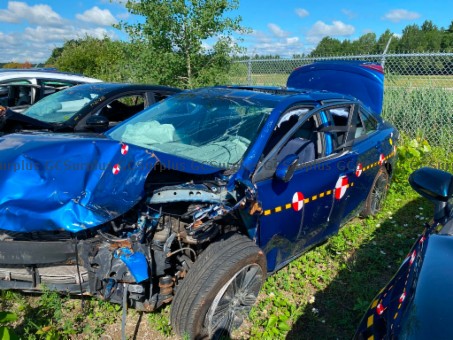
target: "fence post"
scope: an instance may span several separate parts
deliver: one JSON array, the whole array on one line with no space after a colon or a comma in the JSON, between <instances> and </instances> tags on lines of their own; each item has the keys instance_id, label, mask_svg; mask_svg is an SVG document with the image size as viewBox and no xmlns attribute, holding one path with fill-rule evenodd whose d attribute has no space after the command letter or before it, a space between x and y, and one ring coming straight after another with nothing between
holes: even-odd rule
<instances>
[{"instance_id":1,"label":"fence post","mask_svg":"<svg viewBox=\"0 0 453 340\"><path fill-rule=\"evenodd\" d=\"M388 50L390 46L391 40L392 42L393 34L389 39L383 52L381 62L382 67L384 70L385 73L385 58Z\"/></svg>"},{"instance_id":2,"label":"fence post","mask_svg":"<svg viewBox=\"0 0 453 340\"><path fill-rule=\"evenodd\" d=\"M252 57L251 55L248 62L247 79L247 85L252 85Z\"/></svg>"}]
</instances>

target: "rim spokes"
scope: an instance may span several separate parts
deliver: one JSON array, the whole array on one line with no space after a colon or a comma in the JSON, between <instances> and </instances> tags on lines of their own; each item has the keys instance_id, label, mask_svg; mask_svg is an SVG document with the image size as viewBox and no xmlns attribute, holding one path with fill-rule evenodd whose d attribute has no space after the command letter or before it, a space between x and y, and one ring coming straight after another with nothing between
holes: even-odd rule
<instances>
[{"instance_id":1,"label":"rim spokes","mask_svg":"<svg viewBox=\"0 0 453 340\"><path fill-rule=\"evenodd\" d=\"M243 321L256 301L258 293L261 287L263 274L260 265L253 264L243 268L238 272L220 289L211 306L206 316L206 327L210 336L216 338L229 335L232 330L240 326Z\"/></svg>"}]
</instances>

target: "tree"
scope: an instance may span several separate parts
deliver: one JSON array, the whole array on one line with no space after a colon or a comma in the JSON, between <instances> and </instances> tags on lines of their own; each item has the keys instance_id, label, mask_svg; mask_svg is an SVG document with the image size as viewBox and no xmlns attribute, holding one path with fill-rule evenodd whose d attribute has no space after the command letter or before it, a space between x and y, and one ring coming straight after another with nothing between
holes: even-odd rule
<instances>
[{"instance_id":1,"label":"tree","mask_svg":"<svg viewBox=\"0 0 453 340\"><path fill-rule=\"evenodd\" d=\"M319 43L315 49L311 52L310 56L320 56L335 55L339 54L344 53L344 47L341 42L337 39L329 37L324 37Z\"/></svg>"},{"instance_id":2,"label":"tree","mask_svg":"<svg viewBox=\"0 0 453 340\"><path fill-rule=\"evenodd\" d=\"M8 69L28 69L33 67L33 65L29 62L27 61L23 63L13 62L7 63L3 65L3 68Z\"/></svg>"},{"instance_id":3,"label":"tree","mask_svg":"<svg viewBox=\"0 0 453 340\"><path fill-rule=\"evenodd\" d=\"M228 64L230 54L236 50L237 45L232 37L234 32L242 33L246 31L241 25L241 17L226 17L227 12L238 8L239 0L127 0L125 6L131 14L144 17L144 22L131 24L123 21L117 26L126 32L130 37L133 48L131 52L136 56L135 60L144 59L152 64L141 62L135 66L143 69L144 65L148 65L156 75L158 83L165 81L177 85L186 86L190 88L194 86L196 77L218 70L218 63L207 61L213 59L219 59L218 53L222 54L221 59ZM208 54L202 45L209 39L218 39Z\"/></svg>"},{"instance_id":4,"label":"tree","mask_svg":"<svg viewBox=\"0 0 453 340\"><path fill-rule=\"evenodd\" d=\"M130 81L131 76L128 72L127 64L128 62L126 53L128 44L120 41L113 41L109 38L99 39L87 36L87 37L75 40L69 40L61 47L55 49L46 64L57 67L59 70L78 73L108 81Z\"/></svg>"},{"instance_id":5,"label":"tree","mask_svg":"<svg viewBox=\"0 0 453 340\"><path fill-rule=\"evenodd\" d=\"M389 41L390 41L390 44L387 52L396 52L397 50L397 46L399 42L399 38L392 32L388 29L378 38L375 48L375 53L383 53L385 50Z\"/></svg>"}]
</instances>

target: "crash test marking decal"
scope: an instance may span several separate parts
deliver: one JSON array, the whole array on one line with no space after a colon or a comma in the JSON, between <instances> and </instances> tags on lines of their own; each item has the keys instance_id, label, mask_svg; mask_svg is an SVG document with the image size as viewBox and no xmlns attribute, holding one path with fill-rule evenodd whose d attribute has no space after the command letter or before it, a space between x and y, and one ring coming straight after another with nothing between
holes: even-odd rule
<instances>
[{"instance_id":1,"label":"crash test marking decal","mask_svg":"<svg viewBox=\"0 0 453 340\"><path fill-rule=\"evenodd\" d=\"M122 155L126 155L127 154L129 150L129 146L126 144L122 144L121 149L121 153Z\"/></svg>"},{"instance_id":2,"label":"crash test marking decal","mask_svg":"<svg viewBox=\"0 0 453 340\"><path fill-rule=\"evenodd\" d=\"M307 204L311 202L316 201L319 197L319 199L330 196L336 192L336 189L332 189L306 198L304 196L301 192L297 192L293 195L292 202L270 209L264 210L263 215L267 216L274 213L278 213L292 208L296 212L301 210ZM347 185L348 188L354 186L353 181ZM303 198L303 201L298 199L301 197L297 194L301 194ZM296 210L296 206L298 209L300 206L300 210ZM295 203L295 198L297 200ZM297 203L297 206L294 204Z\"/></svg>"},{"instance_id":3,"label":"crash test marking decal","mask_svg":"<svg viewBox=\"0 0 453 340\"><path fill-rule=\"evenodd\" d=\"M292 206L295 211L299 211L303 208L304 204L304 195L300 192L296 192L293 196L292 202Z\"/></svg>"},{"instance_id":4,"label":"crash test marking decal","mask_svg":"<svg viewBox=\"0 0 453 340\"><path fill-rule=\"evenodd\" d=\"M396 155L397 149L397 148L394 144L393 150L388 156L384 156L381 154L378 162L372 163L362 168L364 169L361 170L366 171L379 165L381 165L387 160L388 160ZM381 158L382 157L384 158ZM382 160L382 163L381 162Z\"/></svg>"},{"instance_id":5,"label":"crash test marking decal","mask_svg":"<svg viewBox=\"0 0 453 340\"><path fill-rule=\"evenodd\" d=\"M360 177L363 171L363 167L361 163L360 162L357 166L356 171L355 173L356 177Z\"/></svg>"},{"instance_id":6,"label":"crash test marking decal","mask_svg":"<svg viewBox=\"0 0 453 340\"><path fill-rule=\"evenodd\" d=\"M337 186L333 190L328 190L312 196L303 199L303 205L316 200L323 197L330 196L333 192L336 199L341 199L345 193L348 188L354 186L354 182L350 183L346 183L346 185L340 185L341 189L337 190ZM370 164L365 167L360 163L358 163L357 168L355 174L358 177L365 171L369 170L374 167L381 165L387 160L388 160L396 155L396 147L394 144L393 150L387 157L381 154L378 161L374 163ZM266 216L274 213L278 213L288 209L292 208L297 211L293 205L294 201L271 209L264 210L263 214ZM361 172L359 174L359 165L362 166ZM336 184L338 185L342 177L340 177ZM293 201L295 196L297 192L293 196ZM337 198L337 194L339 198Z\"/></svg>"},{"instance_id":7,"label":"crash test marking decal","mask_svg":"<svg viewBox=\"0 0 453 340\"><path fill-rule=\"evenodd\" d=\"M348 176L343 175L342 177L341 175L337 181L335 188L335 199L339 200L344 197L345 194L349 186L349 181L347 177Z\"/></svg>"},{"instance_id":8,"label":"crash test marking decal","mask_svg":"<svg viewBox=\"0 0 453 340\"><path fill-rule=\"evenodd\" d=\"M112 169L112 173L115 175L117 175L120 171L120 166L119 164L115 164Z\"/></svg>"}]
</instances>

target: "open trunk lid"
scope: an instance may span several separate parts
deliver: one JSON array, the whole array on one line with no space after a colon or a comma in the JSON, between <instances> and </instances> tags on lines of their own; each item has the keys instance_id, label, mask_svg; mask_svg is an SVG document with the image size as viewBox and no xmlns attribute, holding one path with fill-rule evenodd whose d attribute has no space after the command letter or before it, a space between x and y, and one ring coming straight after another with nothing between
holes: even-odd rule
<instances>
[{"instance_id":1,"label":"open trunk lid","mask_svg":"<svg viewBox=\"0 0 453 340\"><path fill-rule=\"evenodd\" d=\"M362 61L322 61L297 68L291 73L287 81L287 87L300 89L323 90L352 96L360 100L374 112L380 114L382 110L384 85L384 74L381 64Z\"/></svg>"}]
</instances>

